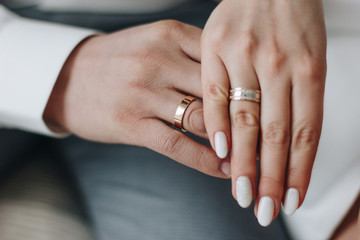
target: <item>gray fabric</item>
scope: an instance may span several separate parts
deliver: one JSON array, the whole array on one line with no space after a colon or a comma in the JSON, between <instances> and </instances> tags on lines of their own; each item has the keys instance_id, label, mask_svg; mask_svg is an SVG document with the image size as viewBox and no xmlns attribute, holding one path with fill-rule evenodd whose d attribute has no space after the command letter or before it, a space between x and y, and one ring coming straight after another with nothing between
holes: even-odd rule
<instances>
[{"instance_id":1,"label":"gray fabric","mask_svg":"<svg viewBox=\"0 0 360 240\"><path fill-rule=\"evenodd\" d=\"M120 145L107 145L88 142L73 137L65 140L48 140L58 149L52 153L67 161L74 173L85 200L85 204L93 221L99 240L113 240L117 239L130 240L197 240L288 239L280 219L276 219L268 228L263 228L258 225L253 213L253 207L244 210L240 208L231 196L231 190L230 181L217 179L205 175L181 165L167 158L149 150L142 148ZM45 13L32 8L18 9L17 12L23 16L93 28L105 31L112 31L142 23L164 19L176 19L202 27L215 5L212 1L200 0L190 5L186 4L179 8L155 14L137 15L121 15L111 14L103 15L95 14Z\"/></svg>"},{"instance_id":2,"label":"gray fabric","mask_svg":"<svg viewBox=\"0 0 360 240\"><path fill-rule=\"evenodd\" d=\"M69 13L49 12L44 12L38 9L34 6L19 8L19 7L11 9L19 14L26 17L49 21L74 25L82 27L97 29L107 32L115 31L127 27L149 22L165 19L174 19L197 26L202 27L204 26L208 17L216 5L215 1L209 0L194 0L190 3L186 3L176 8L156 13L132 15L130 14L118 14L114 13L110 14L80 13L73 12Z\"/></svg>"},{"instance_id":3,"label":"gray fabric","mask_svg":"<svg viewBox=\"0 0 360 240\"><path fill-rule=\"evenodd\" d=\"M100 240L114 240L119 239L134 240L228 240L287 239L285 231L279 219L275 220L268 228L259 227L253 212L253 206L247 209L241 209L231 195L231 188L230 181L213 178L179 164L152 151L143 148L121 145L110 145L91 143L76 138L72 138L61 142L58 146L61 153L73 168L85 197Z\"/></svg>"},{"instance_id":4,"label":"gray fabric","mask_svg":"<svg viewBox=\"0 0 360 240\"><path fill-rule=\"evenodd\" d=\"M4 174L4 170L6 174L9 165L15 166L17 164L21 164L21 162L29 160L28 152L40 141L40 137L28 133L8 130L6 129L0 129L0 181Z\"/></svg>"},{"instance_id":5,"label":"gray fabric","mask_svg":"<svg viewBox=\"0 0 360 240\"><path fill-rule=\"evenodd\" d=\"M7 164L2 166L0 177L0 240L91 240L95 239L92 226L90 223L78 196L77 191L74 187L65 165L60 162L46 147L50 145L45 143L38 137L14 131L0 131L1 140L5 140L7 136L11 139L10 143L17 143L7 150L7 154L3 154L5 149L0 147L0 154L1 158L6 160ZM22 148L27 145L32 148Z\"/></svg>"}]
</instances>

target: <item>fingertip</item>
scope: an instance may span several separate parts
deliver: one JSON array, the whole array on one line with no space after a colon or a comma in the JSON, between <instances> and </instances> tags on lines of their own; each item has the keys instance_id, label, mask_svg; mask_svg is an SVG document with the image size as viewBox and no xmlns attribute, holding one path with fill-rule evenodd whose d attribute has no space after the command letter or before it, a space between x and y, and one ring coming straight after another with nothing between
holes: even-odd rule
<instances>
[{"instance_id":1,"label":"fingertip","mask_svg":"<svg viewBox=\"0 0 360 240\"><path fill-rule=\"evenodd\" d=\"M230 162L226 161L224 161L221 165L221 170L229 179L231 176L231 169Z\"/></svg>"},{"instance_id":2,"label":"fingertip","mask_svg":"<svg viewBox=\"0 0 360 240\"><path fill-rule=\"evenodd\" d=\"M285 196L283 210L284 208L284 213L287 215L291 215L295 213L299 206L299 202L300 196L299 191L295 188L289 188L286 193Z\"/></svg>"},{"instance_id":3,"label":"fingertip","mask_svg":"<svg viewBox=\"0 0 360 240\"><path fill-rule=\"evenodd\" d=\"M258 214L257 219L258 217L258 222L261 226L265 227L269 226L273 219L274 212L275 208L275 205L273 199L267 196L262 196L259 202L258 210Z\"/></svg>"},{"instance_id":4,"label":"fingertip","mask_svg":"<svg viewBox=\"0 0 360 240\"><path fill-rule=\"evenodd\" d=\"M228 154L228 143L226 134L222 131L217 131L214 136L215 150L218 157L222 159L226 158Z\"/></svg>"},{"instance_id":5,"label":"fingertip","mask_svg":"<svg viewBox=\"0 0 360 240\"><path fill-rule=\"evenodd\" d=\"M250 205L252 201L253 197L252 186L251 181L248 177L244 176L241 176L237 178L236 183L236 198L239 205L243 208L248 208Z\"/></svg>"}]
</instances>

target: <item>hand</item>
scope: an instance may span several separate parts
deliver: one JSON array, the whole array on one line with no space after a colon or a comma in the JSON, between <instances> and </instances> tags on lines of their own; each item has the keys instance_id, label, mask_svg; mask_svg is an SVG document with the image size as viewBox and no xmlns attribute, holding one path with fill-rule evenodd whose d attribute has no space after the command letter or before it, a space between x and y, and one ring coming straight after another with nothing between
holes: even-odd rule
<instances>
[{"instance_id":1,"label":"hand","mask_svg":"<svg viewBox=\"0 0 360 240\"><path fill-rule=\"evenodd\" d=\"M226 177L220 170L221 161L216 155L211 148L202 145L168 126L173 123L176 109L182 100L189 94L201 98L200 59L200 42L201 30L197 28L174 21L164 21L132 28L107 35L94 36L81 43L73 52L64 65L50 98L44 116L49 125L60 127L76 135L85 139L109 143L118 143L144 146L163 154L183 164L213 176ZM202 103L195 101L189 107L185 114L183 124L184 128L197 135L206 138L206 132L203 121Z\"/></svg>"},{"instance_id":2,"label":"hand","mask_svg":"<svg viewBox=\"0 0 360 240\"><path fill-rule=\"evenodd\" d=\"M203 33L201 45L202 51L202 83L204 98L204 112L205 124L212 146L220 157L225 157L231 148L231 171L233 195L242 207L248 207L256 193L255 213L261 225L266 226L279 214L281 200L285 201L285 212L291 214L302 204L309 184L312 166L316 153L322 125L323 100L326 70L326 34L321 0L286 1L282 0L223 0L210 16ZM261 89L261 104L246 101L228 101L229 88ZM260 168L259 183L256 190L256 162L257 146L260 152Z\"/></svg>"}]
</instances>

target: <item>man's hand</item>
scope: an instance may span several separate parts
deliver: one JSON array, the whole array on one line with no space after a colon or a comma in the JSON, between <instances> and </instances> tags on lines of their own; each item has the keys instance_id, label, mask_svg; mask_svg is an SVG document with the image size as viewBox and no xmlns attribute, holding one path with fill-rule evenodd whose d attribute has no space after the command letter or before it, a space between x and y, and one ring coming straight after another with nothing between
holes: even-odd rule
<instances>
[{"instance_id":1,"label":"man's hand","mask_svg":"<svg viewBox=\"0 0 360 240\"><path fill-rule=\"evenodd\" d=\"M231 171L233 195L242 207L248 207L256 194L255 212L261 225L266 226L279 214L281 200L285 202L285 213L291 214L300 206L305 197L318 144L322 123L323 100L326 70L326 34L321 0L290 1L286 0L223 0L214 11L206 24L202 37L202 80L204 99L204 115L206 127L211 144L221 158L231 149ZM261 91L261 103L245 101L228 101L229 89L237 87ZM256 160L257 148L260 152L260 175L258 188L256 189Z\"/></svg>"},{"instance_id":2,"label":"man's hand","mask_svg":"<svg viewBox=\"0 0 360 240\"><path fill-rule=\"evenodd\" d=\"M144 146L163 154L183 164L213 176L226 177L220 170L222 161L216 155L212 149L196 142L168 125L173 123L176 109L187 94L202 98L200 71L200 45L201 29L174 21L163 21L155 23L132 28L107 35L94 36L86 40L75 49L65 64L49 100L44 116L49 125L57 126L85 139L109 143L118 143ZM185 114L183 125L185 129L204 138L208 138L206 132L203 121L202 103L195 101L189 107Z\"/></svg>"}]
</instances>

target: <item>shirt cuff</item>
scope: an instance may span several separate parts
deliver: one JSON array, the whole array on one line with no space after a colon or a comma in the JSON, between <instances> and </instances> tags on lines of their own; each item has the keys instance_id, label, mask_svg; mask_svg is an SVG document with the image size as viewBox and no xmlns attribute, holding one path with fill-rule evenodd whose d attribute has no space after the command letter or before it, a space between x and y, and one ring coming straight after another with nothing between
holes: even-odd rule
<instances>
[{"instance_id":1,"label":"shirt cuff","mask_svg":"<svg viewBox=\"0 0 360 240\"><path fill-rule=\"evenodd\" d=\"M80 42L87 37L96 34L96 31L57 24L44 22L22 18L10 13L0 6L0 49L0 119L1 125L11 128L15 128L47 135L58 136L63 135L51 131L46 125L43 119L43 113L52 89L64 63L71 52L76 46Z\"/></svg>"}]
</instances>

